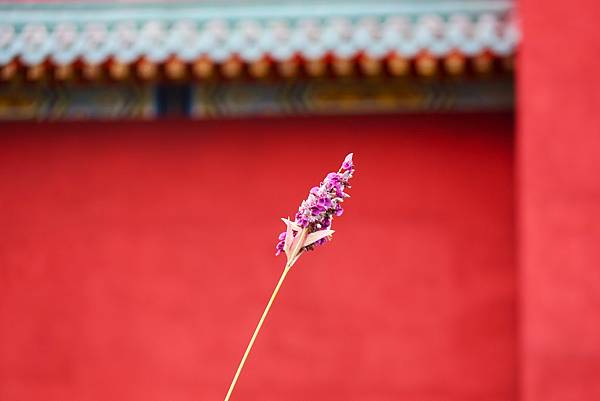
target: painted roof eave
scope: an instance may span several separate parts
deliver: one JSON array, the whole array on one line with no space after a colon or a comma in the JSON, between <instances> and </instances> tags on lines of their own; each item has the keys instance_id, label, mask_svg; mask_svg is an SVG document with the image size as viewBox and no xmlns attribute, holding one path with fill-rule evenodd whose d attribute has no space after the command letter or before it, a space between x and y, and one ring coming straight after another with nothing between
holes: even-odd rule
<instances>
[{"instance_id":1,"label":"painted roof eave","mask_svg":"<svg viewBox=\"0 0 600 401\"><path fill-rule=\"evenodd\" d=\"M468 56L486 50L502 56L512 54L518 41L518 34L514 17L514 2L505 0L468 1L428 0L396 1L305 1L255 2L226 1L195 3L186 2L152 3L34 3L16 4L0 3L0 65L18 57L27 65L34 65L48 58L56 64L67 64L79 58L90 63L102 62L111 57L128 63L140 57L146 57L153 61L162 62L172 55L188 61L204 55L219 63L235 54L245 61L252 61L268 55L276 60L282 60L298 54L309 59L319 58L328 53L343 57L351 57L364 52L378 59L392 52L412 57L423 50L439 57L456 50Z\"/></svg>"}]
</instances>

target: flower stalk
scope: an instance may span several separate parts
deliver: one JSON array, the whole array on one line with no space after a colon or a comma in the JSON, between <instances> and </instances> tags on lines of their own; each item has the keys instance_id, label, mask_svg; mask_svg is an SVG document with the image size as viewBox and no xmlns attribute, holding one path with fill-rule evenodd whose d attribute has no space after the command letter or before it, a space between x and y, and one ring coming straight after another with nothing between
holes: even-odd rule
<instances>
[{"instance_id":1,"label":"flower stalk","mask_svg":"<svg viewBox=\"0 0 600 401\"><path fill-rule=\"evenodd\" d=\"M265 320L276 297L291 267L291 266L286 265L280 278L270 298L256 327L239 365L232 381L229 388L224 401L228 401L230 398L239 377L250 352L258 335Z\"/></svg>"}]
</instances>

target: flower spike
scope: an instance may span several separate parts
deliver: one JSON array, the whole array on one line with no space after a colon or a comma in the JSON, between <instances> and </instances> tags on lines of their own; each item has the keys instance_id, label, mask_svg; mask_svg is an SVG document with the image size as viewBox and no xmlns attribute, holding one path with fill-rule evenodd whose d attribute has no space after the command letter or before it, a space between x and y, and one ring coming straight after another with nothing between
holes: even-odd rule
<instances>
[{"instance_id":1,"label":"flower spike","mask_svg":"<svg viewBox=\"0 0 600 401\"><path fill-rule=\"evenodd\" d=\"M293 222L288 219L282 219L287 226L287 230L279 235L279 241L276 246L276 256L283 251L287 257L287 262L286 266L291 267L303 252L311 250L332 239L334 230L330 230L334 216L341 216L343 212L341 203L350 196L343 191L350 187L349 182L354 173L353 153L349 153L345 158L338 172L329 173L318 187L311 188L308 197L301 204Z\"/></svg>"}]
</instances>

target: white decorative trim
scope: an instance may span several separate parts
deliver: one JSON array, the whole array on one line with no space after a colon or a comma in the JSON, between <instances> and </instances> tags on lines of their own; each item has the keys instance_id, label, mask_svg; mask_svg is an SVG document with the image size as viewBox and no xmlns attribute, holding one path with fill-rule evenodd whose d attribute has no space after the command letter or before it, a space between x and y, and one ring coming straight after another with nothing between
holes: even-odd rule
<instances>
[{"instance_id":1,"label":"white decorative trim","mask_svg":"<svg viewBox=\"0 0 600 401\"><path fill-rule=\"evenodd\" d=\"M25 65L36 65L47 59L58 65L70 64L79 58L90 64L102 63L111 57L128 64L143 56L154 62L163 62L173 55L188 62L204 56L218 63L236 56L247 62L252 62L266 56L280 62L296 55L309 59L319 59L329 54L341 58L351 58L363 53L376 59L393 53L410 58L424 51L440 58L455 50L469 57L485 51L501 56L512 54L520 38L511 9L512 2L503 1L439 2L334 5L295 5L251 7L236 6L225 11L224 7L177 7L173 9L105 7L90 11L77 8L20 9L0 7L0 66L18 57Z\"/></svg>"}]
</instances>

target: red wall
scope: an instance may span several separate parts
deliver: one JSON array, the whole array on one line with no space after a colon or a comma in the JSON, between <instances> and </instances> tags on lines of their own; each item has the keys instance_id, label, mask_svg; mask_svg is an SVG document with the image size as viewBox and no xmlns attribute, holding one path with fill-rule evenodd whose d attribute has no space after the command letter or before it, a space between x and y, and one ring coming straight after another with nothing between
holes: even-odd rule
<instances>
[{"instance_id":1,"label":"red wall","mask_svg":"<svg viewBox=\"0 0 600 401\"><path fill-rule=\"evenodd\" d=\"M524 40L520 50L519 77L519 125L518 136L520 188L520 276L523 314L522 321L523 401L600 401L600 98L600 80L598 76L600 65L600 4L594 0L576 1L555 0L543 2L526 0L521 3L521 11Z\"/></svg>"},{"instance_id":2,"label":"red wall","mask_svg":"<svg viewBox=\"0 0 600 401\"><path fill-rule=\"evenodd\" d=\"M411 400L415 401L514 400L516 392L516 321L512 120L510 115L427 116L423 115L204 122L1 124L0 146L0 400L103 400L222 400L250 334L285 263L273 255L277 234L284 228L279 217L292 215L309 188L337 166L347 152L354 151L358 170L344 216L335 222L335 241L301 259L290 274L258 340L234 395L234 400L343 401Z\"/></svg>"}]
</instances>

